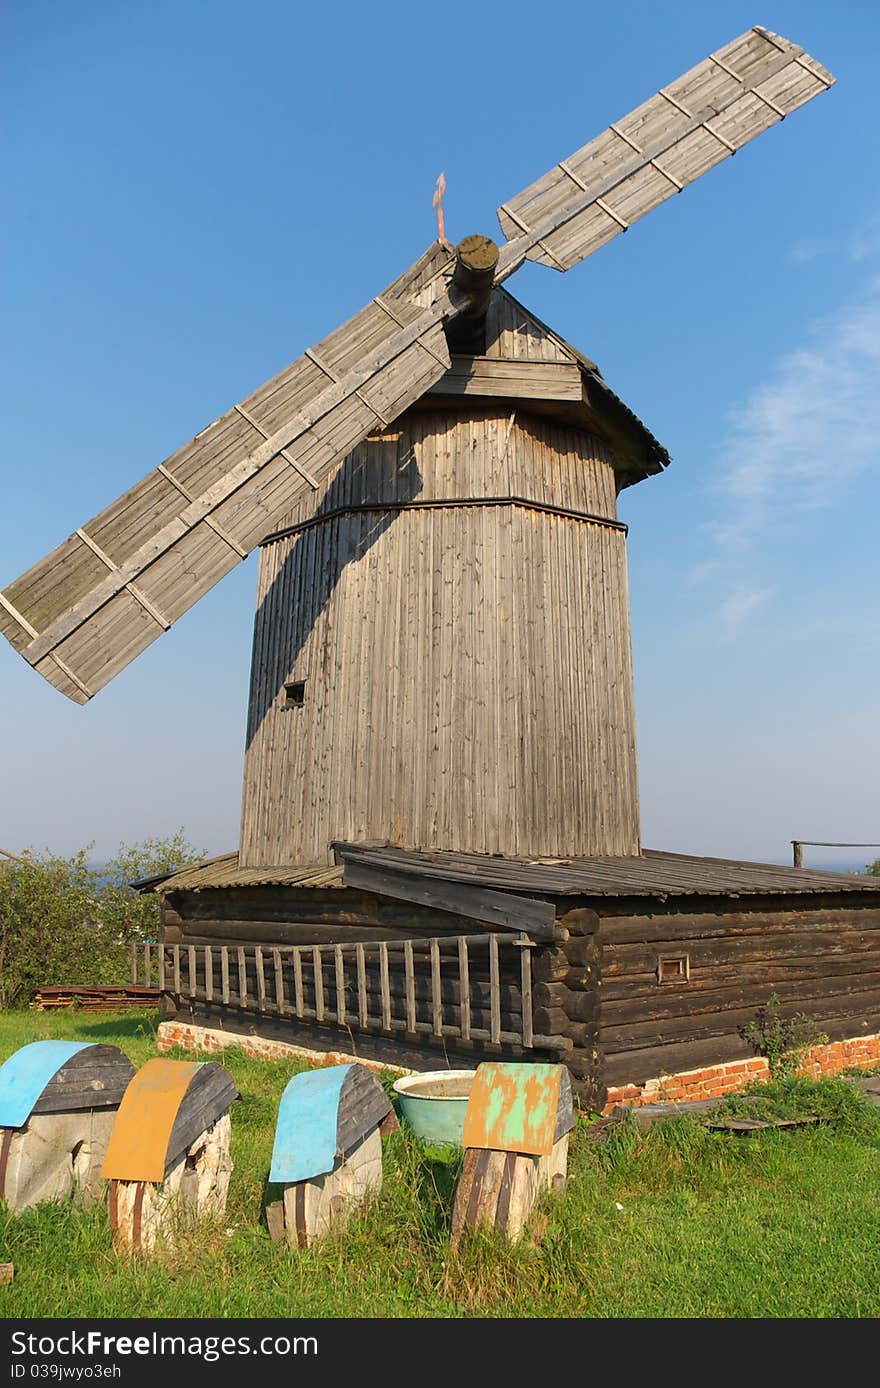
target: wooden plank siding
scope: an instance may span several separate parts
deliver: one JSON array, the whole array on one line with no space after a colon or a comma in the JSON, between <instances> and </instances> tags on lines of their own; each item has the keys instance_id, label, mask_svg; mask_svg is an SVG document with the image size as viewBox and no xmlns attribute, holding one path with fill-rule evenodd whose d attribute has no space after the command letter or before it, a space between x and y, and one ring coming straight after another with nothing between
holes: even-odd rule
<instances>
[{"instance_id":1,"label":"wooden plank siding","mask_svg":"<svg viewBox=\"0 0 880 1388\"><path fill-rule=\"evenodd\" d=\"M314 519L262 548L245 766L240 864L332 864L332 840L388 839L405 847L509 854L636 853L639 843L633 700L624 531L617 520L615 475L606 446L593 435L494 404L461 412L410 411L392 431L358 446L319 495ZM288 706L286 685L304 683L302 706Z\"/></svg>"}]
</instances>

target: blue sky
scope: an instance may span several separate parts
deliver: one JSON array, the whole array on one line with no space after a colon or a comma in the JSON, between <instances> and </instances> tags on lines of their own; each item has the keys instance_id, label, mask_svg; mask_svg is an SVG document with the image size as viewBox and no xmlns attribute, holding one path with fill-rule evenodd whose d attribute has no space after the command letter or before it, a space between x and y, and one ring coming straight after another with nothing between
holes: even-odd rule
<instances>
[{"instance_id":1,"label":"blue sky","mask_svg":"<svg viewBox=\"0 0 880 1388\"><path fill-rule=\"evenodd\" d=\"M494 207L749 24L762 23L801 44L836 74L839 84L565 276L528 264L508 287L537 314L599 362L608 380L672 452L672 468L626 493L644 833L647 846L785 861L790 838L878 839L880 668L876 527L880 482L880 209L876 80L880 19L873 3L634 3L614 7L561 0L551 8L492 0L467 12L422 2L307 6L273 0L116 4L103 0L32 0L6 8L2 23L3 186L0 380L3 402L0 586L6 585L188 438L360 307L420 254L436 233L430 197L440 169L447 173L447 235L497 234ZM3 728L0 846L111 851L120 843L185 827L197 845L215 853L235 847L256 563L254 555L83 710L65 701L0 644L0 706Z\"/></svg>"}]
</instances>

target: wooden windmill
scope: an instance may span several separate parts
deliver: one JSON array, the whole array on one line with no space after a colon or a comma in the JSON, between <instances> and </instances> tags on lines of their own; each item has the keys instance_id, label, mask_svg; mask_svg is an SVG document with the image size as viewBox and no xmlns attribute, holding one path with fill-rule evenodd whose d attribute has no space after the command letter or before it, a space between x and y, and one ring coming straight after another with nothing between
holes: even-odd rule
<instances>
[{"instance_id":1,"label":"wooden windmill","mask_svg":"<svg viewBox=\"0 0 880 1388\"><path fill-rule=\"evenodd\" d=\"M166 880L160 976L167 1020L181 1013L227 1031L333 1029L349 1055L354 1031L406 1046L565 1060L581 1092L599 1104L605 1086L744 1053L742 1009L767 997L756 974L753 996L716 977L717 956L696 943L724 926L737 950L746 896L793 932L768 934L767 956L802 929L816 930L813 1014L831 1035L880 1033L880 1012L858 983L833 991L821 960L838 922L880 920L869 881L641 851L625 552L616 494L666 466L667 453L586 359L510 296L505 283L527 258L564 272L830 85L834 77L792 42L754 27L652 97L498 209L505 244L470 235L455 248L441 240L353 318L208 427L0 595L0 629L37 671L72 700L86 702L255 548L261 551L239 851ZM607 963L634 976L625 986L600 976Z\"/></svg>"},{"instance_id":2,"label":"wooden windmill","mask_svg":"<svg viewBox=\"0 0 880 1388\"><path fill-rule=\"evenodd\" d=\"M331 862L333 840L382 839L406 846L506 854L637 853L639 832L624 536L614 505L619 489L663 468L666 453L609 390L595 369L518 305L501 287L526 258L566 271L834 81L802 48L756 27L708 58L500 207L503 248L481 235L436 245L357 315L217 420L0 594L0 630L40 674L77 703L87 701L257 546L262 547L243 809L241 865Z\"/></svg>"}]
</instances>

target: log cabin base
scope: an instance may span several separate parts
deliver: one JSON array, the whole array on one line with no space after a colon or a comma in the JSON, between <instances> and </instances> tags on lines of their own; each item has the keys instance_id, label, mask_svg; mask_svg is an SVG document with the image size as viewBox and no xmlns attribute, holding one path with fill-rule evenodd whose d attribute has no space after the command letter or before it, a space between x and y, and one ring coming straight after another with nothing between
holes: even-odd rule
<instances>
[{"instance_id":1,"label":"log cabin base","mask_svg":"<svg viewBox=\"0 0 880 1388\"><path fill-rule=\"evenodd\" d=\"M542 1156L479 1148L466 1149L452 1214L451 1245L457 1247L466 1229L484 1227L497 1228L513 1243L520 1241L537 1201L546 1190L562 1191L566 1180L569 1134L556 1141L549 1155Z\"/></svg>"},{"instance_id":2,"label":"log cabin base","mask_svg":"<svg viewBox=\"0 0 880 1388\"><path fill-rule=\"evenodd\" d=\"M45 1201L62 1202L72 1198L80 1205L86 1207L99 1201L103 1192L101 1169L116 1114L114 1110L83 1110L67 1113L32 1114L22 1129L0 1129L0 1191L10 1211L19 1212Z\"/></svg>"},{"instance_id":3,"label":"log cabin base","mask_svg":"<svg viewBox=\"0 0 880 1388\"><path fill-rule=\"evenodd\" d=\"M272 1242L287 1244L291 1248L308 1248L333 1232L342 1230L356 1209L364 1206L378 1194L382 1185L382 1144L380 1132L377 1127L354 1148L344 1153L340 1164L332 1171L309 1180L289 1184L284 1187L282 1199L266 1207L267 1221Z\"/></svg>"},{"instance_id":4,"label":"log cabin base","mask_svg":"<svg viewBox=\"0 0 880 1388\"><path fill-rule=\"evenodd\" d=\"M152 1254L158 1247L173 1248L197 1223L221 1219L225 1211L232 1164L230 1154L231 1120L228 1112L220 1117L187 1148L161 1182L114 1180L110 1181L109 1212L115 1251L120 1254Z\"/></svg>"}]
</instances>

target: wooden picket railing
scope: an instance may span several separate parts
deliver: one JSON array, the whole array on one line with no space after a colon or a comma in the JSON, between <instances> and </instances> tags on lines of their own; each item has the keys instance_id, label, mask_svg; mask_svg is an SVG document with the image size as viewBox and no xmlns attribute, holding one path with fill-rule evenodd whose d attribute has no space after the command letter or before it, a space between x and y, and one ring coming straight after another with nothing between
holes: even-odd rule
<instances>
[{"instance_id":1,"label":"wooden picket railing","mask_svg":"<svg viewBox=\"0 0 880 1388\"><path fill-rule=\"evenodd\" d=\"M271 1017L294 1019L319 1025L440 1042L446 1038L560 1051L570 1044L563 1036L536 1035L533 1027L531 941L528 936L487 934L291 946L179 944L141 947L145 970L151 969L151 949L156 956L159 987L183 1000L217 1004Z\"/></svg>"}]
</instances>

